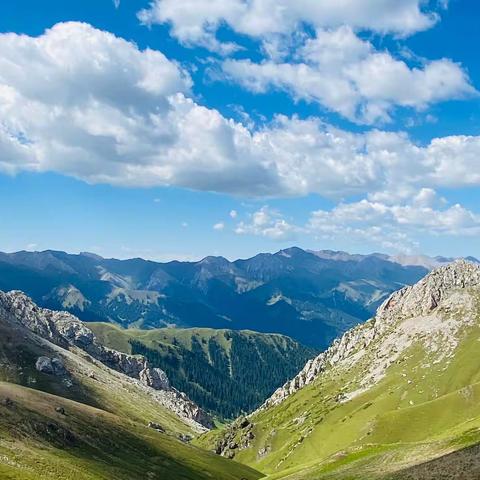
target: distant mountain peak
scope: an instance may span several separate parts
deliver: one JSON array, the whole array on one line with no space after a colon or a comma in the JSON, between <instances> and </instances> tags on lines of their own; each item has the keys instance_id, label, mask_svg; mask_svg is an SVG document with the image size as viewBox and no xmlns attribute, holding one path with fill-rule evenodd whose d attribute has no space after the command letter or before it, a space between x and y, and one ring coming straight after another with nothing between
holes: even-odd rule
<instances>
[{"instance_id":1,"label":"distant mountain peak","mask_svg":"<svg viewBox=\"0 0 480 480\"><path fill-rule=\"evenodd\" d=\"M97 254L90 252L80 252L80 254L79 255L84 257L91 258L91 259L99 261L104 260L104 257L101 256Z\"/></svg>"},{"instance_id":2,"label":"distant mountain peak","mask_svg":"<svg viewBox=\"0 0 480 480\"><path fill-rule=\"evenodd\" d=\"M230 264L229 260L222 256L207 256L198 262L200 264L214 264L221 265Z\"/></svg>"}]
</instances>

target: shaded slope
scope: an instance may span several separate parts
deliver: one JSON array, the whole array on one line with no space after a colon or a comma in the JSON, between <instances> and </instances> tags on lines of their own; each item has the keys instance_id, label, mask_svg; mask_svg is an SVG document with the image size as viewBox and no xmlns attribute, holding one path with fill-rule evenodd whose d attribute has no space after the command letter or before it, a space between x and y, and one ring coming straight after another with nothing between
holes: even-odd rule
<instances>
[{"instance_id":1,"label":"shaded slope","mask_svg":"<svg viewBox=\"0 0 480 480\"><path fill-rule=\"evenodd\" d=\"M53 478L60 480L97 480L111 478L122 480L171 478L189 480L198 480L215 478L227 480L254 479L260 478L260 474L246 467L181 443L170 436L153 430L125 418L72 401L8 383L0 383L0 457L0 477L6 480L49 480Z\"/></svg>"},{"instance_id":2,"label":"shaded slope","mask_svg":"<svg viewBox=\"0 0 480 480\"><path fill-rule=\"evenodd\" d=\"M223 459L219 462L212 454L183 443L191 440L203 427L171 406L169 392L158 391L125 374L110 368L75 345L59 346L28 329L5 309L0 309L0 478L20 480L55 479L105 480L111 478L128 479L202 479L206 478L249 479L259 478L259 474L248 468ZM44 359L53 359L63 367L53 372L45 368ZM33 306L38 317L27 317L32 320L39 319L44 312ZM8 296L24 302L23 295L13 293ZM37 323L39 329L49 324Z\"/></svg>"}]
</instances>

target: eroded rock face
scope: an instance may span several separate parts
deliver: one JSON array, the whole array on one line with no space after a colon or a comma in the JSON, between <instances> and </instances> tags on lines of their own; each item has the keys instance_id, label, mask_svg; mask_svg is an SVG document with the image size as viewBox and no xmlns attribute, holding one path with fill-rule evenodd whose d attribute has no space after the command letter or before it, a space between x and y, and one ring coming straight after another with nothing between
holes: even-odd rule
<instances>
[{"instance_id":1,"label":"eroded rock face","mask_svg":"<svg viewBox=\"0 0 480 480\"><path fill-rule=\"evenodd\" d=\"M456 327L454 323L435 317L435 311L443 303L451 310L455 308L455 297L452 292L464 292L469 288L480 287L480 265L463 260L461 260L435 270L413 286L406 287L392 294L379 308L374 318L346 332L341 338L334 341L330 348L308 362L298 375L278 389L274 393L259 409L263 409L279 404L285 399L305 386L313 382L324 369L342 363L353 365L362 355L362 351L377 339L382 338L386 358L382 359L384 369L398 357L402 349L410 345L408 338L411 337L411 333L442 334L453 332ZM378 380L383 375L380 368L365 376L365 382ZM416 320L416 317L422 317L422 321L409 323L409 319ZM458 303L464 305L469 301L463 297ZM381 345L378 352L382 355ZM392 335L387 334L392 330Z\"/></svg>"},{"instance_id":2,"label":"eroded rock face","mask_svg":"<svg viewBox=\"0 0 480 480\"><path fill-rule=\"evenodd\" d=\"M130 355L107 348L98 342L94 333L76 317L66 312L58 312L38 307L30 298L21 292L13 291L6 293L0 292L0 314L13 321L21 324L37 335L65 349L76 347L84 351L108 367L130 377L138 380L146 386L158 391L168 392L168 396L164 402L166 406L182 417L193 420L206 428L214 427L210 417L183 393L178 391L172 387L165 372L158 368L153 368L144 357ZM57 358L40 357L36 363L36 368L41 372L54 375L65 375L66 371L61 359Z\"/></svg>"}]
</instances>

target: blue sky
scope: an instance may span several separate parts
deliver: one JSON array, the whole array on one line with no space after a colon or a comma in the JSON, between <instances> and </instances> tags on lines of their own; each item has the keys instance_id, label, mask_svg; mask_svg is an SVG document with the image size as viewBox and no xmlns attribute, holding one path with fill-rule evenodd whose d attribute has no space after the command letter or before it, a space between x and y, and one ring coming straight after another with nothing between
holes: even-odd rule
<instances>
[{"instance_id":1,"label":"blue sky","mask_svg":"<svg viewBox=\"0 0 480 480\"><path fill-rule=\"evenodd\" d=\"M480 255L480 112L480 65L478 53L480 7L469 1L374 0L334 2L327 0L169 0L139 1L85 0L81 2L17 0L0 5L0 186L1 214L0 247L1 251L59 249L73 252L86 251L123 258L137 256L159 260L196 259L212 253L235 259L296 244L304 248L437 255Z\"/></svg>"}]
</instances>

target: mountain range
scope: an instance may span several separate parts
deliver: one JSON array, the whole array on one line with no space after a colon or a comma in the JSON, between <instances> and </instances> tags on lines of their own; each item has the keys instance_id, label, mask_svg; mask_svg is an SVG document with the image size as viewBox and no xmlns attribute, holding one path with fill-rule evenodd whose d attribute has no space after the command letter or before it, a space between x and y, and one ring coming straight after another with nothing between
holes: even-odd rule
<instances>
[{"instance_id":1,"label":"mountain range","mask_svg":"<svg viewBox=\"0 0 480 480\"><path fill-rule=\"evenodd\" d=\"M480 476L480 361L477 353L480 336L480 265L462 259L435 269L413 285L403 287L384 300L371 319L348 330L321 353L309 359L300 370L268 397L268 389L280 379L277 373L291 371L311 352L287 337L244 331L201 329L124 329L108 323L83 322L68 312L41 308L19 290L0 294L0 478L11 480L48 480L52 478L88 480L147 478L246 480L264 478L268 480L477 480ZM194 394L204 390L220 405L236 395L246 399L258 381L260 396L255 399L258 408L246 402L243 408L257 408L216 429L211 415L177 387L181 381ZM224 392L213 388L208 376L198 376L198 370L211 370L226 387ZM257 371L257 375L234 370L241 359L245 370ZM227 379L224 369L232 369Z\"/></svg>"},{"instance_id":2,"label":"mountain range","mask_svg":"<svg viewBox=\"0 0 480 480\"><path fill-rule=\"evenodd\" d=\"M85 321L110 322L123 327L151 328L166 327L204 327L277 333L287 335L306 345L321 349L326 348L332 340L353 326L370 318L378 307L393 291L416 282L432 269L452 260L440 257L432 258L423 256L351 255L344 252L323 251L315 252L294 247L272 254L259 254L252 258L230 262L222 257L207 257L197 262L180 262L158 263L137 258L128 260L106 259L94 254L86 253L74 255L56 251L0 253L0 290L22 290L41 306L58 310L67 310Z\"/></svg>"}]
</instances>

